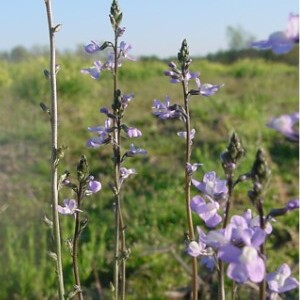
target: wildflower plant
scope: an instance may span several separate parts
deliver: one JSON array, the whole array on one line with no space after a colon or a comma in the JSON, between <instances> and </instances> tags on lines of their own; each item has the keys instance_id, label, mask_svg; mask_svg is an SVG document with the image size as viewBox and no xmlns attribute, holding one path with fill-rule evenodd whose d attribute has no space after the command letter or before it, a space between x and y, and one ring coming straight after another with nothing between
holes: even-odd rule
<instances>
[{"instance_id":1,"label":"wildflower plant","mask_svg":"<svg viewBox=\"0 0 300 300\"><path fill-rule=\"evenodd\" d=\"M287 280L286 286L283 279L276 282L273 278L281 276L285 279L291 274L287 271L278 270L284 275L267 275L265 245L267 238L272 232L272 226L270 222L276 217L283 215L299 207L299 199L293 199L282 208L274 209L267 214L264 207L264 199L271 172L267 161L267 157L263 149L258 150L252 167L248 172L237 175L237 168L246 152L237 134L233 133L227 148L220 156L225 178L221 179L214 170L205 173L201 181L196 178L196 170L203 164L197 163L191 163L191 152L196 133L191 127L189 108L190 97L198 95L211 96L220 89L223 85L202 84L198 74L190 72L189 68L191 61L185 39L178 54L179 67L173 62L169 63L170 70L166 71L165 75L169 77L171 83L181 83L183 92L183 104L172 104L170 98L166 97L164 102L155 99L153 103L153 112L155 116L163 120L170 119L180 119L184 123L185 131L178 132L178 136L184 139L186 143L185 164L185 191L188 232L186 253L192 257L193 263L193 299L197 299L198 289L198 283L196 278L197 266L194 258L201 258L201 264L211 271L216 270L218 277L218 299L225 299L225 273L233 281L232 292L232 299L235 299L237 288L243 284L251 282L259 286L259 299L263 300L277 292L298 287L297 279ZM252 181L252 188L248 191L249 205L253 205L256 215L249 208L241 215L232 215L231 209L234 199L233 194L235 187L246 181ZM292 128L295 122L295 116L293 120L275 128L291 139L297 139L297 135ZM192 212L196 213L203 222L206 230L197 225L197 237L194 232ZM191 197L190 188L192 184L201 194ZM195 81L196 88L189 88L190 79ZM276 289L276 285L282 287Z\"/></svg>"},{"instance_id":2,"label":"wildflower plant","mask_svg":"<svg viewBox=\"0 0 300 300\"><path fill-rule=\"evenodd\" d=\"M169 119L180 119L184 125L184 131L178 132L178 136L185 140L185 178L184 182L185 188L185 206L187 219L188 237L191 241L195 241L194 227L193 224L191 202L191 193L190 189L192 180L192 175L201 164L199 163L191 163L191 155L193 142L196 133L195 129L191 128L190 107L191 96L210 96L217 92L222 86L222 84L216 85L201 83L198 73L194 73L190 71L190 65L192 61L189 55L189 51L187 41L183 40L182 44L177 56L179 65L174 62L168 63L169 70L165 71L165 75L169 77L171 83L177 84L181 84L182 88L182 103L171 104L171 99L167 96L164 103L157 99L154 100L153 105L153 114L162 120ZM194 203L194 208L198 207L203 213L203 217L209 222L216 222L217 217L213 213L215 212L215 208L205 204L203 199L198 199L197 204L195 199ZM193 300L198 299L198 285L197 262L196 258L193 256L192 261L193 276L192 274ZM192 80L196 83L194 88L190 88L190 81ZM193 248L197 247L195 243Z\"/></svg>"},{"instance_id":3,"label":"wildflower plant","mask_svg":"<svg viewBox=\"0 0 300 300\"><path fill-rule=\"evenodd\" d=\"M125 236L126 226L123 218L121 196L121 190L124 182L131 176L137 173L135 169L131 168L128 169L122 165L128 158L140 155L146 155L148 151L137 147L132 143L127 151L123 149L122 140L122 133L129 138L138 138L142 136L142 132L137 128L125 125L123 119L126 109L134 97L134 93L126 94L122 93L119 88L118 77L118 69L122 66L123 60L134 60L130 55L131 45L124 41L118 42L126 30L121 25L123 15L116 0L113 0L111 7L109 16L114 35L114 42L106 41L101 44L94 41L85 46L85 52L92 54L105 50L109 50L106 62L95 61L92 67L82 69L81 73L90 75L92 79L99 79L103 71L107 70L112 73L113 81L113 92L111 108L104 107L99 110L106 118L103 125L91 127L87 129L96 135L88 140L86 145L90 148L97 148L107 144L112 146L114 170L113 173L113 182L111 186L113 194L113 204L115 217L114 252L114 280L112 284L114 299L125 299L126 291L126 260L129 256L130 250L126 245L126 241Z\"/></svg>"}]
</instances>

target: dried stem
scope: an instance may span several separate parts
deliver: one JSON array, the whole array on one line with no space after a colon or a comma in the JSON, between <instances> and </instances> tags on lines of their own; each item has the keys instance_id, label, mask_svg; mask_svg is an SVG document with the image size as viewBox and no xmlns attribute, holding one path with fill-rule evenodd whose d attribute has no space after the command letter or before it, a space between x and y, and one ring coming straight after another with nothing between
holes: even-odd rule
<instances>
[{"instance_id":1,"label":"dried stem","mask_svg":"<svg viewBox=\"0 0 300 300\"><path fill-rule=\"evenodd\" d=\"M61 243L60 227L58 211L57 209L58 203L58 189L57 185L58 179L58 173L57 169L58 159L57 154L58 144L57 121L57 98L56 75L56 61L54 39L55 33L55 29L52 23L52 17L51 0L45 0L47 15L49 32L50 52L50 68L49 75L51 90L51 146L52 150L51 163L51 188L52 208L53 226L53 230L55 249L57 259L56 260L56 268L58 288L58 295L60 300L64 298L64 291L63 270L62 266Z\"/></svg>"}]
</instances>

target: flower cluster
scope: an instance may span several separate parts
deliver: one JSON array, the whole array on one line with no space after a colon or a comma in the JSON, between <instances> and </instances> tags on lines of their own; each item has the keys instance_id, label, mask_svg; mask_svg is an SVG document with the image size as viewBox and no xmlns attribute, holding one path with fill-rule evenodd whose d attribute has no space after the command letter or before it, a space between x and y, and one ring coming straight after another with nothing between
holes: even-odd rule
<instances>
[{"instance_id":1,"label":"flower cluster","mask_svg":"<svg viewBox=\"0 0 300 300\"><path fill-rule=\"evenodd\" d=\"M99 60L95 61L92 67L81 69L81 73L90 75L94 79L99 79L102 71L107 70L113 72L115 68L115 61L117 61L117 67L122 67L122 60L125 59L134 61L135 59L127 53L132 49L131 45L123 41L119 44L117 55L117 60L115 57L114 51L108 53L107 60L103 63ZM105 42L101 45L93 41L91 43L85 46L85 51L90 54L106 49L108 47L114 47L112 43L108 42ZM125 27L122 31L122 35L125 30Z\"/></svg>"},{"instance_id":2,"label":"flower cluster","mask_svg":"<svg viewBox=\"0 0 300 300\"><path fill-rule=\"evenodd\" d=\"M251 43L251 46L255 48L262 49L260 50L270 49L276 54L284 54L290 52L294 48L295 44L299 44L299 15L291 13L289 16L287 26L285 31L281 31L272 33L267 40L260 41Z\"/></svg>"}]
</instances>

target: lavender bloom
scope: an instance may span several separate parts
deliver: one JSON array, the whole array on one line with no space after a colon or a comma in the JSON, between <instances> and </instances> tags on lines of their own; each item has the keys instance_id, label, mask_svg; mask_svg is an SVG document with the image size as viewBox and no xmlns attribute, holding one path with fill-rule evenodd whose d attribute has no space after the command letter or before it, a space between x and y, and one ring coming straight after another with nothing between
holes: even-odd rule
<instances>
[{"instance_id":1,"label":"lavender bloom","mask_svg":"<svg viewBox=\"0 0 300 300\"><path fill-rule=\"evenodd\" d=\"M265 264L258 251L260 245L264 243L266 234L261 228L257 227L251 228L245 218L240 216L233 216L230 222L225 229L211 231L201 240L207 245L217 250L218 250L218 258L229 264L227 271L227 276L239 283L243 283L249 280L255 282L259 282L263 280L265 272Z\"/></svg>"},{"instance_id":2,"label":"lavender bloom","mask_svg":"<svg viewBox=\"0 0 300 300\"><path fill-rule=\"evenodd\" d=\"M256 283L260 282L264 279L265 273L265 264L263 259L259 255L255 247L248 245L242 248L240 248L230 245L226 245L219 250L218 254L218 258L224 261L229 263L227 270L227 276L235 281L239 283L243 283L249 280Z\"/></svg>"},{"instance_id":3,"label":"lavender bloom","mask_svg":"<svg viewBox=\"0 0 300 300\"><path fill-rule=\"evenodd\" d=\"M131 175L137 174L136 170L132 168L126 169L128 168L123 167L121 168L120 169L120 178L121 180L126 179Z\"/></svg>"},{"instance_id":4,"label":"lavender bloom","mask_svg":"<svg viewBox=\"0 0 300 300\"><path fill-rule=\"evenodd\" d=\"M199 190L203 193L217 199L227 197L228 189L226 180L221 180L217 177L215 172L213 171L212 171L205 174L202 182L200 182L194 179L192 179L192 184Z\"/></svg>"},{"instance_id":5,"label":"lavender bloom","mask_svg":"<svg viewBox=\"0 0 300 300\"><path fill-rule=\"evenodd\" d=\"M69 199L65 199L63 202L64 206L62 206L58 205L57 209L60 214L65 215L71 215L75 213L76 211L81 212L82 212L81 210L77 209L77 204L75 200L73 199L67 200Z\"/></svg>"},{"instance_id":6,"label":"lavender bloom","mask_svg":"<svg viewBox=\"0 0 300 300\"><path fill-rule=\"evenodd\" d=\"M289 139L295 141L299 141L299 131L293 128L295 124L299 122L299 112L297 112L289 115L285 114L284 114L277 118L274 118L267 123L267 126L281 133Z\"/></svg>"},{"instance_id":7,"label":"lavender bloom","mask_svg":"<svg viewBox=\"0 0 300 300\"><path fill-rule=\"evenodd\" d=\"M127 42L122 41L120 44L120 56L121 56L129 60L134 61L136 60L132 58L132 57L128 55L128 53L132 48L132 46L131 45L126 43Z\"/></svg>"},{"instance_id":8,"label":"lavender bloom","mask_svg":"<svg viewBox=\"0 0 300 300\"><path fill-rule=\"evenodd\" d=\"M253 219L252 214L252 213L251 209L249 209L244 213L243 213L242 217L244 218L247 223L248 227L254 230L257 228L260 228L260 223L259 216L254 217ZM268 234L270 234L272 231L272 226L269 222L265 222L265 226L264 231Z\"/></svg>"},{"instance_id":9,"label":"lavender bloom","mask_svg":"<svg viewBox=\"0 0 300 300\"><path fill-rule=\"evenodd\" d=\"M196 241L191 241L188 245L187 249L186 250L188 255L192 256L193 257L197 257L200 255L206 255L207 253L206 249L205 251L206 246L201 240L200 236L205 236L205 234L204 234L199 226L197 226L198 238L199 236L198 242Z\"/></svg>"},{"instance_id":10,"label":"lavender bloom","mask_svg":"<svg viewBox=\"0 0 300 300\"><path fill-rule=\"evenodd\" d=\"M271 34L267 40L260 41L251 43L251 47L257 48L261 50L270 49L276 54L284 54L289 52L293 49L295 44L299 42L299 15L290 13L286 30L283 32L275 32Z\"/></svg>"},{"instance_id":11,"label":"lavender bloom","mask_svg":"<svg viewBox=\"0 0 300 300\"><path fill-rule=\"evenodd\" d=\"M97 42L91 41L92 42L84 47L84 48L87 53L91 54L101 50L101 46L96 43Z\"/></svg>"},{"instance_id":12,"label":"lavender bloom","mask_svg":"<svg viewBox=\"0 0 300 300\"><path fill-rule=\"evenodd\" d=\"M216 93L220 88L224 86L224 84L214 85L206 83L205 84L201 84L201 82L199 78L195 78L195 82L197 86L197 89L192 89L190 92L191 95L197 95L210 96Z\"/></svg>"},{"instance_id":13,"label":"lavender bloom","mask_svg":"<svg viewBox=\"0 0 300 300\"><path fill-rule=\"evenodd\" d=\"M290 277L291 273L290 267L286 264L283 264L278 268L276 272L268 273L266 276L266 282L267 280L269 290L274 293L283 293L289 291L298 287L299 283L296 278Z\"/></svg>"},{"instance_id":14,"label":"lavender bloom","mask_svg":"<svg viewBox=\"0 0 300 300\"><path fill-rule=\"evenodd\" d=\"M123 109L124 111L127 107L129 102L134 98L134 94L132 93L130 94L124 94L121 99L121 106Z\"/></svg>"},{"instance_id":15,"label":"lavender bloom","mask_svg":"<svg viewBox=\"0 0 300 300\"><path fill-rule=\"evenodd\" d=\"M154 110L153 114L161 119L172 119L177 118L181 116L181 113L177 111L175 107L170 105L170 100L169 96L166 96L165 100L165 104L160 101L155 99L153 105L152 109Z\"/></svg>"},{"instance_id":16,"label":"lavender bloom","mask_svg":"<svg viewBox=\"0 0 300 300\"><path fill-rule=\"evenodd\" d=\"M126 28L124 27L118 27L116 32L118 37L121 37L124 33Z\"/></svg>"},{"instance_id":17,"label":"lavender bloom","mask_svg":"<svg viewBox=\"0 0 300 300\"><path fill-rule=\"evenodd\" d=\"M187 163L186 166L187 171L190 176L192 176L193 173L197 171L198 167L204 166L203 165L202 163L198 163L190 164L192 163Z\"/></svg>"},{"instance_id":18,"label":"lavender bloom","mask_svg":"<svg viewBox=\"0 0 300 300\"><path fill-rule=\"evenodd\" d=\"M89 74L93 79L99 79L100 77L100 72L102 71L103 67L101 61L95 61L93 67L87 68L81 70L81 73L85 74Z\"/></svg>"},{"instance_id":19,"label":"lavender bloom","mask_svg":"<svg viewBox=\"0 0 300 300\"><path fill-rule=\"evenodd\" d=\"M88 196L92 194L96 193L101 190L102 186L100 182L95 180L93 176L90 176L89 179L88 185L86 190L85 195Z\"/></svg>"},{"instance_id":20,"label":"lavender bloom","mask_svg":"<svg viewBox=\"0 0 300 300\"><path fill-rule=\"evenodd\" d=\"M133 145L135 144L131 144L130 146L130 150L126 152L126 156L132 157L138 155L146 155L147 153L147 151L141 148L137 148Z\"/></svg>"},{"instance_id":21,"label":"lavender bloom","mask_svg":"<svg viewBox=\"0 0 300 300\"><path fill-rule=\"evenodd\" d=\"M288 212L289 211L296 209L299 209L299 199L294 199L290 200L286 205L285 208Z\"/></svg>"},{"instance_id":22,"label":"lavender bloom","mask_svg":"<svg viewBox=\"0 0 300 300\"><path fill-rule=\"evenodd\" d=\"M110 127L111 123L111 119L107 119L105 122L104 126L90 127L89 126L88 130L93 132L97 132L98 136L96 137L94 137L88 140L86 144L88 148L95 148L107 143L110 141L110 137L109 134L111 129Z\"/></svg>"},{"instance_id":23,"label":"lavender bloom","mask_svg":"<svg viewBox=\"0 0 300 300\"><path fill-rule=\"evenodd\" d=\"M195 129L192 129L190 133L190 138L191 144L193 139L194 139L196 131ZM186 139L187 137L187 135L185 131L183 132L178 132L177 135L182 138Z\"/></svg>"},{"instance_id":24,"label":"lavender bloom","mask_svg":"<svg viewBox=\"0 0 300 300\"><path fill-rule=\"evenodd\" d=\"M140 137L142 136L142 132L136 128L132 127L128 127L130 128L126 128L126 132L129 138Z\"/></svg>"},{"instance_id":25,"label":"lavender bloom","mask_svg":"<svg viewBox=\"0 0 300 300\"><path fill-rule=\"evenodd\" d=\"M222 217L217 213L220 206L217 202L208 197L210 203L206 203L204 199L201 196L197 195L198 196L194 196L191 200L190 206L192 210L193 211L198 214L200 218L204 221L207 227L212 228L216 227L222 221Z\"/></svg>"}]
</instances>

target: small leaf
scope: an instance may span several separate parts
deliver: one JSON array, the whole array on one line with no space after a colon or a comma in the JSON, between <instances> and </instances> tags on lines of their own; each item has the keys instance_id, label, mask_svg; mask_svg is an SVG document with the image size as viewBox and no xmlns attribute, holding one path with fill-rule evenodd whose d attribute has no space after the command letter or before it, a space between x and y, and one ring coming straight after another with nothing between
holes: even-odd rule
<instances>
[{"instance_id":1,"label":"small leaf","mask_svg":"<svg viewBox=\"0 0 300 300\"><path fill-rule=\"evenodd\" d=\"M48 251L48 254L50 257L51 258L55 261L57 261L57 254L51 251Z\"/></svg>"},{"instance_id":2,"label":"small leaf","mask_svg":"<svg viewBox=\"0 0 300 300\"><path fill-rule=\"evenodd\" d=\"M50 227L51 229L53 226L53 221L51 221L51 220L47 218L46 214L43 219L44 223Z\"/></svg>"},{"instance_id":3,"label":"small leaf","mask_svg":"<svg viewBox=\"0 0 300 300\"><path fill-rule=\"evenodd\" d=\"M59 24L54 27L52 29L53 32L59 32L61 30L62 26L62 24Z\"/></svg>"}]
</instances>

